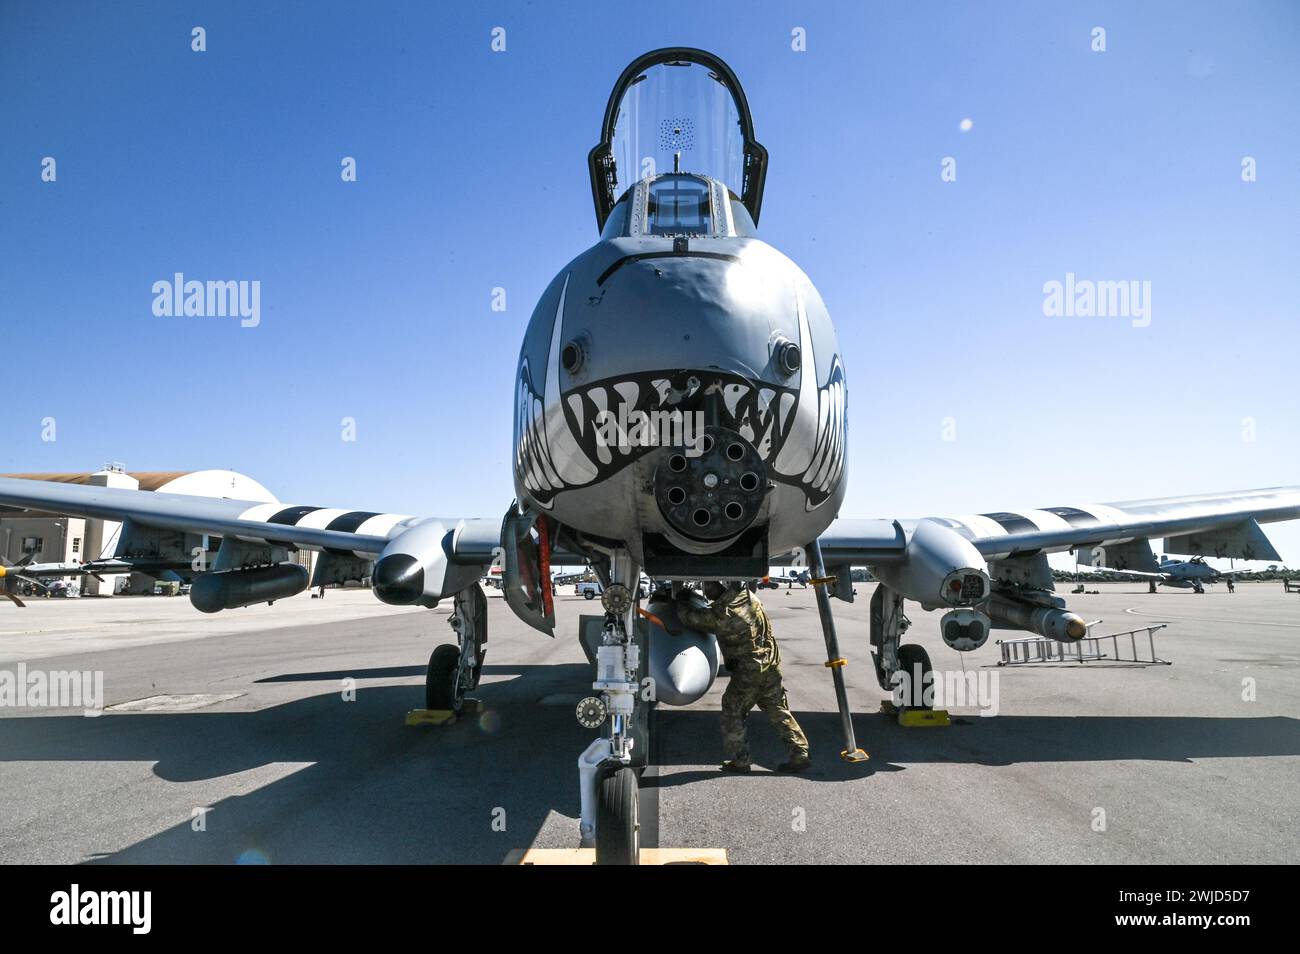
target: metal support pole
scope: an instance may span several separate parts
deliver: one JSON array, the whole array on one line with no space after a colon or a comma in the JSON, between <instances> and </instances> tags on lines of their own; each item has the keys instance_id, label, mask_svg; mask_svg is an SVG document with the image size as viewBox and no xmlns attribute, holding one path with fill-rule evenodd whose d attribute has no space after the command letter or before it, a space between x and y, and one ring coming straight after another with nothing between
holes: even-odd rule
<instances>
[{"instance_id":1,"label":"metal support pole","mask_svg":"<svg viewBox=\"0 0 1300 954\"><path fill-rule=\"evenodd\" d=\"M827 667L831 670L846 745L840 756L843 760L851 762L865 761L870 757L856 743L842 670L847 661L840 655L827 586L834 585L834 578L827 577L818 540L813 540L806 548L811 570L816 599L828 655Z\"/></svg>"}]
</instances>

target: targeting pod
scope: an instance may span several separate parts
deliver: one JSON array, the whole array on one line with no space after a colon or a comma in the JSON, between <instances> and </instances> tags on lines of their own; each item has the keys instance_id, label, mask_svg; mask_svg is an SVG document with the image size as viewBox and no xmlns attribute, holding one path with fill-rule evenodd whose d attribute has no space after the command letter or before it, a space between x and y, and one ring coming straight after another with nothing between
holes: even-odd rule
<instances>
[{"instance_id":1,"label":"targeting pod","mask_svg":"<svg viewBox=\"0 0 1300 954\"><path fill-rule=\"evenodd\" d=\"M957 609L949 612L943 616L940 625L941 636L946 645L959 652L968 652L977 649L986 642L991 626L991 622L988 616L976 610L966 609Z\"/></svg>"}]
</instances>

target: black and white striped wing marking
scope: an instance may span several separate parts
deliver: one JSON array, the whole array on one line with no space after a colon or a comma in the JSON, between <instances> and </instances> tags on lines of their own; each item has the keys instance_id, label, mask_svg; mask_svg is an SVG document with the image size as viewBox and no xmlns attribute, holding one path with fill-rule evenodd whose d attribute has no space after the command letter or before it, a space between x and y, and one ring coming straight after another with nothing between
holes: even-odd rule
<instances>
[{"instance_id":1,"label":"black and white striped wing marking","mask_svg":"<svg viewBox=\"0 0 1300 954\"><path fill-rule=\"evenodd\" d=\"M167 493L0 477L0 505L115 521L132 520L144 526L241 539L253 543L271 543L295 549L324 550L369 558L381 552L390 539L421 520L400 514L233 500ZM463 521L451 520L447 525L456 526Z\"/></svg>"},{"instance_id":2,"label":"black and white striped wing marking","mask_svg":"<svg viewBox=\"0 0 1300 954\"><path fill-rule=\"evenodd\" d=\"M238 539L254 544L269 543L295 549L324 550L341 555L354 555L369 559L378 551L345 549L316 545L306 541L311 537L302 531L320 530L330 532L350 534L385 542L416 519L409 515L381 513L309 506L287 506L281 503L256 504L241 513L238 520L268 525L264 534L239 533Z\"/></svg>"},{"instance_id":3,"label":"black and white striped wing marking","mask_svg":"<svg viewBox=\"0 0 1300 954\"><path fill-rule=\"evenodd\" d=\"M1270 522L1300 518L1300 487L1281 487L1230 493L1110 503L1097 503L927 519L957 530L973 542L987 559L1001 559L1015 554L1026 555L1042 551L1057 552L1070 549L1119 546L1140 539L1160 538L1231 526L1247 519Z\"/></svg>"},{"instance_id":4,"label":"black and white striped wing marking","mask_svg":"<svg viewBox=\"0 0 1300 954\"><path fill-rule=\"evenodd\" d=\"M1244 491L1110 503L972 514L952 518L930 517L923 519L951 528L971 541L987 561L1083 548L1119 546L1132 541L1172 537L1232 528L1252 519L1260 524L1300 519L1300 485ZM894 561L902 554L906 540L922 520L839 518L819 537L820 545L840 563L869 565Z\"/></svg>"}]
</instances>

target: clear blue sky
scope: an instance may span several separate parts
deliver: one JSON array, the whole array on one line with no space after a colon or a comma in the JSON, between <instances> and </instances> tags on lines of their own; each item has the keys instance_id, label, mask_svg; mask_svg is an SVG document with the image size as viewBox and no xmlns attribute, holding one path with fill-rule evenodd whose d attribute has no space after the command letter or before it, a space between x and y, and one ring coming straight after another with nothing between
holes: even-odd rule
<instances>
[{"instance_id":1,"label":"clear blue sky","mask_svg":"<svg viewBox=\"0 0 1300 954\"><path fill-rule=\"evenodd\" d=\"M585 164L613 79L636 54L668 43L704 46L728 60L747 89L759 138L772 153L761 233L811 274L836 320L850 383L849 516L921 516L1300 483L1295 367L1300 350L1300 5L1292 3L951 3L699 4L661 10L638 3L577 3L47 4L0 1L0 316L6 348L0 470L87 470L116 459L135 469L229 467L255 476L286 501L427 514L499 515L509 503L512 384L520 335L547 280L596 236ZM262 325L247 330L231 319L155 318L150 285L179 271L194 279L260 279ZM1043 283L1066 276L1152 282L1152 322L1043 316ZM1284 557L1300 562L1300 531L1275 529ZM341 157L357 158L359 182L340 181ZM193 26L206 27L208 52L190 51ZM939 181L943 156L957 159L957 182ZM1241 182L1242 157L1256 157L1258 182ZM41 182L42 157L56 157L58 181ZM507 52L491 52L491 29L506 28ZM357 442L339 439L344 416L357 419ZM490 310L493 287L507 289L508 311ZM1094 26L1106 28L1107 52L1090 51ZM42 418L57 419L57 441L41 441ZM807 52L791 51L792 28L806 29ZM956 418L956 441L941 440L945 417ZM1255 440L1242 441L1243 418L1254 419Z\"/></svg>"}]
</instances>

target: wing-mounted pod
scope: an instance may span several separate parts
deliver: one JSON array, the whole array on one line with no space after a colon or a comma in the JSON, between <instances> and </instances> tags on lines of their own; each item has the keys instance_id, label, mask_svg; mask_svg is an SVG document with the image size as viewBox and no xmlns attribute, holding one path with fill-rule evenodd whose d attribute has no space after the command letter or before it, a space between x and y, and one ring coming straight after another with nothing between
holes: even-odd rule
<instances>
[{"instance_id":1,"label":"wing-mounted pod","mask_svg":"<svg viewBox=\"0 0 1300 954\"><path fill-rule=\"evenodd\" d=\"M551 523L530 509L522 511L513 503L502 521L501 533L502 577L503 597L519 619L541 632L553 637L555 621L550 568L551 542Z\"/></svg>"},{"instance_id":2,"label":"wing-mounted pod","mask_svg":"<svg viewBox=\"0 0 1300 954\"><path fill-rule=\"evenodd\" d=\"M213 613L292 597L306 589L308 584L308 573L305 567L289 560L296 552L289 543L252 543L228 534L222 541L211 570L199 573L194 579L190 593L191 604L200 612ZM122 537L130 533L133 541L139 541L142 536L139 526L125 526Z\"/></svg>"},{"instance_id":3,"label":"wing-mounted pod","mask_svg":"<svg viewBox=\"0 0 1300 954\"><path fill-rule=\"evenodd\" d=\"M432 609L441 599L455 594L478 581L485 571L482 565L453 562L452 545L456 529L435 518L412 523L385 546L374 566L371 585L380 601L394 605L417 605Z\"/></svg>"},{"instance_id":4,"label":"wing-mounted pod","mask_svg":"<svg viewBox=\"0 0 1300 954\"><path fill-rule=\"evenodd\" d=\"M636 622L643 635L643 644L648 647L647 674L653 681L655 701L672 706L686 706L703 697L716 679L720 655L715 636L678 626L679 632L673 633L666 628L664 618L676 613L672 600L652 598L643 617ZM698 599L697 607L705 605L703 599Z\"/></svg>"},{"instance_id":5,"label":"wing-mounted pod","mask_svg":"<svg viewBox=\"0 0 1300 954\"><path fill-rule=\"evenodd\" d=\"M903 596L917 601L927 610L948 609L939 625L945 644L960 652L976 649L986 641L990 627L988 617L977 608L989 598L992 588L988 567L984 558L970 541L952 529L934 521L923 520L916 525L907 541L903 561L873 568L881 582Z\"/></svg>"},{"instance_id":6,"label":"wing-mounted pod","mask_svg":"<svg viewBox=\"0 0 1300 954\"><path fill-rule=\"evenodd\" d=\"M1064 642L1074 642L1086 635L1087 623L1078 615L1068 610L1064 599L1054 595L1054 580L1047 553L1023 554L989 562L989 570L993 583L993 592L982 608L994 629L1022 630ZM1133 549L1106 548L1106 558L1141 559L1141 547L1146 547L1149 557L1149 546L1144 540L1124 545ZM946 643L954 645L946 629L943 634ZM1100 547L1090 552L1093 557L1100 558Z\"/></svg>"},{"instance_id":7,"label":"wing-mounted pod","mask_svg":"<svg viewBox=\"0 0 1300 954\"><path fill-rule=\"evenodd\" d=\"M706 176L722 183L741 200L756 225L759 220L767 165L767 151L754 139L753 124L745 94L733 71L717 56L697 48L675 47L651 51L634 60L623 72L612 91L604 116L601 141L590 151L588 160L597 220L600 230L622 195L639 180L662 173L678 171Z\"/></svg>"},{"instance_id":8,"label":"wing-mounted pod","mask_svg":"<svg viewBox=\"0 0 1300 954\"><path fill-rule=\"evenodd\" d=\"M972 543L955 531L937 522L923 520L918 523L907 541L904 560L896 564L875 567L875 573L881 581L907 598L917 601L926 609L944 609L975 606L988 598L991 587L986 561Z\"/></svg>"}]
</instances>

